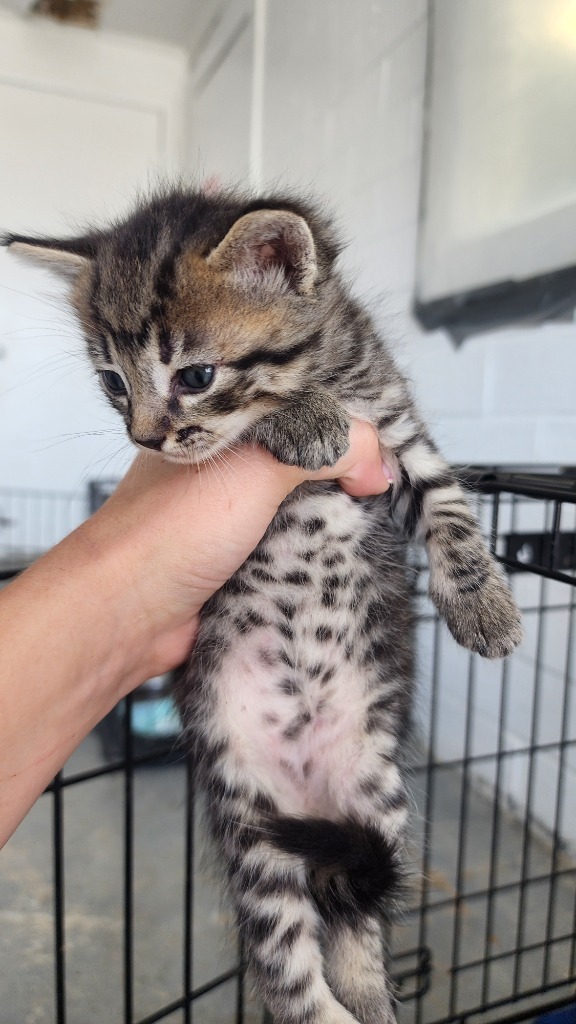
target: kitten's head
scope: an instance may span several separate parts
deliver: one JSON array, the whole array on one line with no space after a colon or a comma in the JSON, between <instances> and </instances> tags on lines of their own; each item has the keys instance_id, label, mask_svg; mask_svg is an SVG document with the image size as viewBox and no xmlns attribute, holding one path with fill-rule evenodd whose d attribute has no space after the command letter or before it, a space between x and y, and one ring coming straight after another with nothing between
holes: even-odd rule
<instances>
[{"instance_id":1,"label":"kitten's head","mask_svg":"<svg viewBox=\"0 0 576 1024\"><path fill-rule=\"evenodd\" d=\"M71 301L86 335L89 354L107 398L123 417L130 437L137 445L162 451L165 457L180 462L201 461L246 435L257 421L312 383L313 367L319 364L320 325L325 311L325 297L338 247L328 224L311 210L291 201L263 200L244 203L226 194L219 197L175 191L151 201L111 228L64 240L10 235L3 240L15 253L48 267L71 282Z\"/></svg>"}]
</instances>

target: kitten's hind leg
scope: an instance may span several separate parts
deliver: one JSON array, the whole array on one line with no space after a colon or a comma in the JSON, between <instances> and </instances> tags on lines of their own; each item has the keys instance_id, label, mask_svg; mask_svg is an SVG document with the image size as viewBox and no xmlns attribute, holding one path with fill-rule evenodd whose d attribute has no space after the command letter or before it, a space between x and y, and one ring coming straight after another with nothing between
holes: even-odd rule
<instances>
[{"instance_id":1,"label":"kitten's hind leg","mask_svg":"<svg viewBox=\"0 0 576 1024\"><path fill-rule=\"evenodd\" d=\"M229 882L248 962L260 994L271 1012L275 1024L357 1024L357 1020L336 998L325 979L320 936L322 920L317 907L309 891L307 870L302 858L280 852L263 838L253 841L256 833L247 828L241 853L237 850L229 869Z\"/></svg>"},{"instance_id":2,"label":"kitten's hind leg","mask_svg":"<svg viewBox=\"0 0 576 1024\"><path fill-rule=\"evenodd\" d=\"M394 1024L395 1018L390 987L385 966L381 920L376 916L366 913L359 914L353 919L337 918L330 914L328 921L325 955L327 980L336 997L363 1024Z\"/></svg>"},{"instance_id":3,"label":"kitten's hind leg","mask_svg":"<svg viewBox=\"0 0 576 1024\"><path fill-rule=\"evenodd\" d=\"M393 695L388 689L369 706L363 756L356 765L355 776L348 786L340 789L338 810L342 818L336 823L323 825L327 836L324 866L320 844L316 843L316 871L312 873L313 893L326 926L325 959L326 977L337 999L363 1024L394 1024L395 1019L392 991L385 963L382 929L383 920L392 918L406 897L405 837L408 808L402 772L389 751L392 741L391 724L395 714ZM330 868L330 850L338 852L338 869Z\"/></svg>"},{"instance_id":4,"label":"kitten's hind leg","mask_svg":"<svg viewBox=\"0 0 576 1024\"><path fill-rule=\"evenodd\" d=\"M283 851L300 848L311 866L310 885L318 911L325 925L325 977L336 999L362 1024L394 1024L395 1020L391 995L384 964L380 920L380 913L390 909L402 891L401 849L398 831L380 829L373 823L362 824L356 817L342 820L279 818L274 827L278 844Z\"/></svg>"},{"instance_id":5,"label":"kitten's hind leg","mask_svg":"<svg viewBox=\"0 0 576 1024\"><path fill-rule=\"evenodd\" d=\"M350 826L350 836L355 831L358 838L356 851L344 869L333 873L320 870L313 875L313 890L318 907L326 925L325 942L325 967L327 980L336 998L363 1024L395 1024L392 993L385 965L382 930L383 915L390 913L403 892L403 870L401 864L401 843L397 829L376 828L373 824L362 825L357 821Z\"/></svg>"}]
</instances>

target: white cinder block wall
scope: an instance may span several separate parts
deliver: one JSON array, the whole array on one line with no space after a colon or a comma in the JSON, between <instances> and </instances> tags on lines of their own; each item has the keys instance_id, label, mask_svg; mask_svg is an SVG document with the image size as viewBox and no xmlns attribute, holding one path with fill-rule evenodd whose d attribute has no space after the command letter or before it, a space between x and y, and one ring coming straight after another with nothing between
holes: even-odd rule
<instances>
[{"instance_id":1,"label":"white cinder block wall","mask_svg":"<svg viewBox=\"0 0 576 1024\"><path fill-rule=\"evenodd\" d=\"M357 290L369 296L378 319L393 341L415 384L417 395L448 458L458 463L576 463L576 327L574 323L503 331L472 338L457 350L443 333L423 334L409 315L415 279L419 184L423 133L427 0L290 0L249 0L228 5L196 71L202 87L196 91L190 161L205 173L238 180L249 167L255 184L303 186L326 198L337 212L349 243L344 261L355 272ZM205 6L206 23L221 6L215 0ZM254 50L254 34L261 38L264 21L263 45Z\"/></svg>"},{"instance_id":2,"label":"white cinder block wall","mask_svg":"<svg viewBox=\"0 0 576 1024\"><path fill-rule=\"evenodd\" d=\"M419 402L448 458L457 463L576 463L576 405L573 382L576 377L576 324L503 331L472 338L456 350L444 333L424 334L409 315L414 290L424 109L427 19L426 0L290 0L248 0L228 5L197 66L190 152L192 165L226 180L241 178L247 169L255 186L301 186L327 199L337 212L349 244L343 260L354 276L356 290L369 298L375 314L412 377ZM537 616L526 616L527 641L510 666L503 748L516 752L559 735L568 615L548 613L544 618L537 669ZM436 755L442 758L462 758L466 723L467 654L446 641L439 666ZM478 664L472 699L471 751L478 755L497 749L501 665ZM544 753L534 764L532 814L550 829L554 827L557 755ZM525 807L529 780L526 754L505 758L501 774L501 789L519 808ZM432 637L421 637L422 712L424 720L430 692ZM520 580L525 604L558 600L557 587L541 594L538 580ZM533 729L535 671L540 671L545 699L536 706L538 725ZM489 786L494 783L494 760L476 766L477 777ZM576 841L574 817L564 812L559 827L565 838ZM567 791L576 783L576 758L569 757L564 769L570 774Z\"/></svg>"}]
</instances>

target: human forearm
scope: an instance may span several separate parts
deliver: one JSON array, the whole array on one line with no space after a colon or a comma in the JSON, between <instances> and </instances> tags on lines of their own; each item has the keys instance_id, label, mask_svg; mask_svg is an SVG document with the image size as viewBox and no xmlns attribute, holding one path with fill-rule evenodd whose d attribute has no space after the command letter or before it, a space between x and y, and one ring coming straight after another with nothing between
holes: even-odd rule
<instances>
[{"instance_id":1,"label":"human forearm","mask_svg":"<svg viewBox=\"0 0 576 1024\"><path fill-rule=\"evenodd\" d=\"M48 554L3 592L0 607L0 718L2 737L0 748L0 846L4 842L24 814L78 744L129 688L141 681L125 656L121 633L124 625L113 574L100 557L88 547L81 532Z\"/></svg>"},{"instance_id":2,"label":"human forearm","mask_svg":"<svg viewBox=\"0 0 576 1024\"><path fill-rule=\"evenodd\" d=\"M260 453L251 458L251 484L262 496L258 506L259 529L250 506L255 500L232 474L227 486L157 461L145 480L137 465L109 504L30 568L1 594L0 605L0 846L79 743L118 701L146 678L182 662L193 642L198 613L203 603L246 556L291 488L290 474L269 465L267 457ZM183 548L185 536L196 549L194 558L187 562ZM219 559L214 556L219 532L223 534Z\"/></svg>"}]
</instances>

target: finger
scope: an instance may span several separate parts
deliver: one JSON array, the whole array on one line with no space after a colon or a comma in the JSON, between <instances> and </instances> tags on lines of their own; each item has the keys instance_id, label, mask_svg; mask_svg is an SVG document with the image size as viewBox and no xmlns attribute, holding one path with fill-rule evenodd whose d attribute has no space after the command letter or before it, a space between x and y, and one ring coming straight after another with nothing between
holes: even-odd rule
<instances>
[{"instance_id":1,"label":"finger","mask_svg":"<svg viewBox=\"0 0 576 1024\"><path fill-rule=\"evenodd\" d=\"M361 497L384 493L391 487L390 471L380 457L378 459L362 460L357 461L348 472L338 478L338 483L346 493L352 496Z\"/></svg>"},{"instance_id":2,"label":"finger","mask_svg":"<svg viewBox=\"0 0 576 1024\"><path fill-rule=\"evenodd\" d=\"M392 481L392 474L389 467L382 459L377 434L372 425L363 421L353 420L350 427L350 446L348 452L332 467L326 467L320 471L309 476L315 479L337 479L344 490L352 496L365 496L386 492Z\"/></svg>"}]
</instances>

